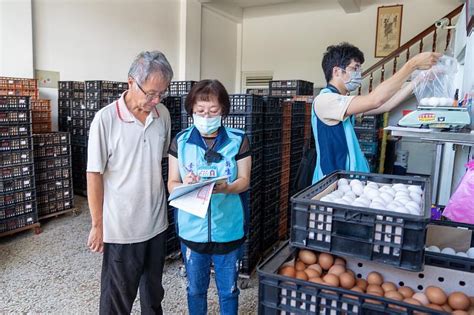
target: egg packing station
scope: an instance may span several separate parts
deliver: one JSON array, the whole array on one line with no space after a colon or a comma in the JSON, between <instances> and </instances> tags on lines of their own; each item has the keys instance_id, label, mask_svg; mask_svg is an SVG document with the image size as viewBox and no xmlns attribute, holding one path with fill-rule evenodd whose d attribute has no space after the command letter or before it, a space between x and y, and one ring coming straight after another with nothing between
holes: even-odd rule
<instances>
[{"instance_id":1,"label":"egg packing station","mask_svg":"<svg viewBox=\"0 0 474 315\"><path fill-rule=\"evenodd\" d=\"M458 64L455 58L443 56L435 66L429 70L417 71L412 75L412 81L414 81L414 92L418 101L417 109L404 116L397 124L402 127L448 129L456 130L470 125L471 121L469 112L472 99L462 98L458 101L458 89L455 93L454 82L455 75L458 71Z\"/></svg>"}]
</instances>

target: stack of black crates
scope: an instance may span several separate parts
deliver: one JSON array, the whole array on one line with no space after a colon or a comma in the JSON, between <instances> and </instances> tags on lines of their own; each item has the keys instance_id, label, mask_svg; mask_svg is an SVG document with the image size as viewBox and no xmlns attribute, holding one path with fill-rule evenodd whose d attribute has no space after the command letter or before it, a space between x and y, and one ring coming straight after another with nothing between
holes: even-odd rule
<instances>
[{"instance_id":1,"label":"stack of black crates","mask_svg":"<svg viewBox=\"0 0 474 315\"><path fill-rule=\"evenodd\" d=\"M290 197L296 192L294 183L296 178L297 171L303 155L303 151L305 139L304 140L305 118L305 111L306 103L301 101L293 101L291 107L291 136L290 159Z\"/></svg>"},{"instance_id":2,"label":"stack of black crates","mask_svg":"<svg viewBox=\"0 0 474 315\"><path fill-rule=\"evenodd\" d=\"M0 234L23 228L29 225L34 224L38 221L36 202L36 197L33 150L32 145L32 129L31 110L29 101L29 97L0 96L0 171L1 175L0 186Z\"/></svg>"},{"instance_id":3,"label":"stack of black crates","mask_svg":"<svg viewBox=\"0 0 474 315\"><path fill-rule=\"evenodd\" d=\"M55 213L59 213L73 208L74 204L73 197L72 172L70 134L67 132L55 132L53 133L37 134L33 135L34 155L35 177L37 193L37 199L38 215L40 219Z\"/></svg>"},{"instance_id":4,"label":"stack of black crates","mask_svg":"<svg viewBox=\"0 0 474 315\"><path fill-rule=\"evenodd\" d=\"M282 96L286 97L306 95L313 95L314 89L314 85L312 82L301 80L275 80L269 82L269 95L274 96Z\"/></svg>"},{"instance_id":5,"label":"stack of black crates","mask_svg":"<svg viewBox=\"0 0 474 315\"><path fill-rule=\"evenodd\" d=\"M58 102L58 127L59 131L69 132L73 131L71 129L72 120L71 119L72 109L85 109L84 92L84 82L74 81L59 81Z\"/></svg>"},{"instance_id":6,"label":"stack of black crates","mask_svg":"<svg viewBox=\"0 0 474 315\"><path fill-rule=\"evenodd\" d=\"M356 123L354 128L362 151L364 154L369 164L370 172L374 173L378 172L379 160L378 155L380 147L379 140L379 135L382 127L383 119L383 115L368 115L356 119Z\"/></svg>"},{"instance_id":7,"label":"stack of black crates","mask_svg":"<svg viewBox=\"0 0 474 315\"><path fill-rule=\"evenodd\" d=\"M231 107L229 115L224 119L223 124L228 127L244 130L249 140L252 152L252 163L250 189L244 194L245 198L245 203L248 207L245 212L246 230L246 240L243 246L243 254L241 270L242 274L250 275L255 268L261 256L262 246L261 238L263 233L262 226L262 212L261 214L263 180L262 176L263 168L263 113L264 99L260 96L245 94L231 94L230 99Z\"/></svg>"},{"instance_id":8,"label":"stack of black crates","mask_svg":"<svg viewBox=\"0 0 474 315\"><path fill-rule=\"evenodd\" d=\"M263 181L262 194L263 198L262 213L262 245L264 250L272 247L279 239L280 196L281 190L282 150L282 123L283 115L282 98L269 96L265 98L263 121L264 134L263 135L264 142L263 149L263 170L262 175Z\"/></svg>"}]
</instances>

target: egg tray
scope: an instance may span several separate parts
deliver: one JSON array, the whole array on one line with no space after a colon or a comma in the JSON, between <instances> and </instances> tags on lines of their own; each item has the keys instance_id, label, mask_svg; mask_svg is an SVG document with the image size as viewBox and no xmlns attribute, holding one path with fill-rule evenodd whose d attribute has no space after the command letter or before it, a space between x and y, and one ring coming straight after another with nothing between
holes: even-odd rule
<instances>
[{"instance_id":1,"label":"egg tray","mask_svg":"<svg viewBox=\"0 0 474 315\"><path fill-rule=\"evenodd\" d=\"M408 270L419 271L423 269L424 261L424 250L426 235L426 227L430 220L431 212L430 206L431 194L431 185L428 177L416 177L337 171L327 176L315 184L298 193L291 198L292 207L291 216L291 230L290 241L292 246L370 260ZM401 183L411 185L419 185L424 190L422 204L423 215L400 214L396 212L318 201L323 197L337 188L337 181L342 178L376 182L381 184Z\"/></svg>"},{"instance_id":2,"label":"egg tray","mask_svg":"<svg viewBox=\"0 0 474 315\"><path fill-rule=\"evenodd\" d=\"M259 288L259 315L276 314L339 314L370 315L383 314L447 314L442 312L421 306L417 306L394 300L329 286L279 275L278 271L281 265L296 258L297 250L293 248L286 242L271 256L258 266ZM435 285L441 287L447 294L460 290L470 296L474 294L474 287L466 285L474 281L474 274L465 275L463 272L431 266L427 266L423 273L416 274L412 272L371 262L362 261L354 258L347 258L347 268L352 270L358 278L365 278L371 271L376 271L383 275L386 281L390 281L400 286L410 286L416 291L423 291L428 285Z\"/></svg>"},{"instance_id":3,"label":"egg tray","mask_svg":"<svg viewBox=\"0 0 474 315\"><path fill-rule=\"evenodd\" d=\"M474 273L474 258L464 257L459 256L433 252L429 251L425 251L425 265L437 266L438 267L456 270L459 270L465 272ZM449 221L432 221L431 224L439 225L443 226L471 231L472 232L470 244L470 247L474 247L474 225Z\"/></svg>"}]
</instances>

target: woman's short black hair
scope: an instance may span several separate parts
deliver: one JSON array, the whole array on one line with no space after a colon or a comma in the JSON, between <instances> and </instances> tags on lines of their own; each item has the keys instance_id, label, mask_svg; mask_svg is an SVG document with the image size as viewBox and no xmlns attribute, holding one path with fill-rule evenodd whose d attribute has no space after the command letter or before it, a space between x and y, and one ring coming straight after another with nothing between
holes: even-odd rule
<instances>
[{"instance_id":1,"label":"woman's short black hair","mask_svg":"<svg viewBox=\"0 0 474 315\"><path fill-rule=\"evenodd\" d=\"M222 116L224 117L228 115L230 110L230 101L229 96L225 88L222 83L217 80L202 80L195 84L194 84L189 93L186 97L185 104L185 109L188 115L193 115L193 106L199 101L209 101L213 98L215 98L221 107Z\"/></svg>"},{"instance_id":2,"label":"woman's short black hair","mask_svg":"<svg viewBox=\"0 0 474 315\"><path fill-rule=\"evenodd\" d=\"M336 66L344 69L350 64L352 59L361 64L365 61L363 52L358 48L353 45L346 42L344 42L337 45L332 45L327 47L326 51L323 56L322 63L322 67L324 72L325 78L328 83L332 79L332 75L333 69Z\"/></svg>"}]
</instances>

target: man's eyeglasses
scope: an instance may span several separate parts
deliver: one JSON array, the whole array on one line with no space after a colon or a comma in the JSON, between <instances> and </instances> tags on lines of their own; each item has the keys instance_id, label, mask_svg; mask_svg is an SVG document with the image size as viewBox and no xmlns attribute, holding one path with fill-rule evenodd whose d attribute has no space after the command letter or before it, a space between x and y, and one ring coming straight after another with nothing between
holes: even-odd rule
<instances>
[{"instance_id":1,"label":"man's eyeglasses","mask_svg":"<svg viewBox=\"0 0 474 315\"><path fill-rule=\"evenodd\" d=\"M165 99L169 94L167 90L164 91L160 93L153 93L145 92L138 82L138 81L134 79L134 80L138 87L146 97L147 101L150 101L159 97L160 101Z\"/></svg>"},{"instance_id":2,"label":"man's eyeglasses","mask_svg":"<svg viewBox=\"0 0 474 315\"><path fill-rule=\"evenodd\" d=\"M347 66L346 69L349 69L355 72L362 72L362 67L359 65L355 66Z\"/></svg>"}]
</instances>

